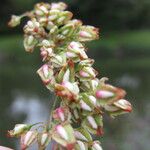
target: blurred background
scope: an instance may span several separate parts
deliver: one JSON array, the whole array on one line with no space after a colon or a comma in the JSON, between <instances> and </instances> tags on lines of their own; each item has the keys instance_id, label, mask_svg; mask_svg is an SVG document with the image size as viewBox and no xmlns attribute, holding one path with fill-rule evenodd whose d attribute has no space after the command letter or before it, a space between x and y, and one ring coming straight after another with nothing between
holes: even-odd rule
<instances>
[{"instance_id":1,"label":"blurred background","mask_svg":"<svg viewBox=\"0 0 150 150\"><path fill-rule=\"evenodd\" d=\"M89 24L100 28L100 39L88 44L89 49L88 53L90 57L96 59L95 67L100 72L99 77L109 77L109 81L111 84L125 88L128 94L126 98L133 104L133 111L131 114L120 116L114 120L107 117L104 119L105 135L100 139L102 143L104 150L150 150L150 123L150 68L150 0L63 0L69 5L69 9L74 13L75 18L82 19L85 24ZM19 14L31 9L35 3L40 2L37 0L4 0L0 6L0 145L8 146L17 149L17 140L13 139L7 138L6 134L7 130L12 129L15 124L24 122L29 123L44 121L48 118L49 107L52 103L53 98L47 89L43 85L35 72L42 64L39 55L39 50L30 55L25 52L22 44L23 38L22 26L14 29L8 29L7 24L11 14ZM50 0L46 1L49 2L53 2Z\"/></svg>"}]
</instances>

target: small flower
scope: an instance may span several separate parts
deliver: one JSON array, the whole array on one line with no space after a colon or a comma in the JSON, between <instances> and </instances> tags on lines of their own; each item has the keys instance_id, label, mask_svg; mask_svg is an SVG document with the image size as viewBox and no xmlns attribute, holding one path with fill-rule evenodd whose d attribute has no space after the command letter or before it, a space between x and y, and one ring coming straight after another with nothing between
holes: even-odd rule
<instances>
[{"instance_id":1,"label":"small flower","mask_svg":"<svg viewBox=\"0 0 150 150\"><path fill-rule=\"evenodd\" d=\"M36 3L34 10L36 15L38 16L42 16L47 15L50 8L50 5L46 3L38 3L37 5Z\"/></svg>"},{"instance_id":2,"label":"small flower","mask_svg":"<svg viewBox=\"0 0 150 150\"><path fill-rule=\"evenodd\" d=\"M58 143L63 146L68 150L73 150L74 146L76 142L76 140L74 136L74 132L73 129L70 124L66 123L67 124L61 124L57 125L54 127L54 131L52 133L52 138Z\"/></svg>"},{"instance_id":3,"label":"small flower","mask_svg":"<svg viewBox=\"0 0 150 150\"><path fill-rule=\"evenodd\" d=\"M79 128L74 131L74 132L76 139L86 142L93 140L92 139L91 135L89 133L86 129L82 128Z\"/></svg>"},{"instance_id":4,"label":"small flower","mask_svg":"<svg viewBox=\"0 0 150 150\"><path fill-rule=\"evenodd\" d=\"M63 11L64 10L68 7L67 6L66 4L62 2L57 2L59 3L53 3L51 4L51 8L52 10L55 9Z\"/></svg>"},{"instance_id":5,"label":"small flower","mask_svg":"<svg viewBox=\"0 0 150 150\"><path fill-rule=\"evenodd\" d=\"M14 126L16 127L12 130L8 131L8 136L13 137L17 137L25 133L31 129L32 125L22 124L18 124Z\"/></svg>"},{"instance_id":6,"label":"small flower","mask_svg":"<svg viewBox=\"0 0 150 150\"><path fill-rule=\"evenodd\" d=\"M81 87L83 90L89 92L87 91L91 92L91 90L94 94L94 92L97 88L99 84L99 80L97 78L87 81L82 81Z\"/></svg>"},{"instance_id":7,"label":"small flower","mask_svg":"<svg viewBox=\"0 0 150 150\"><path fill-rule=\"evenodd\" d=\"M58 17L56 22L58 25L62 25L66 23L72 18L73 14L69 11L62 11L59 13L59 17Z\"/></svg>"},{"instance_id":8,"label":"small flower","mask_svg":"<svg viewBox=\"0 0 150 150\"><path fill-rule=\"evenodd\" d=\"M56 127L56 131L60 136L62 138L65 140L69 140L67 139L69 138L67 133L63 127L64 126L58 125Z\"/></svg>"},{"instance_id":9,"label":"small flower","mask_svg":"<svg viewBox=\"0 0 150 150\"><path fill-rule=\"evenodd\" d=\"M80 41L89 41L94 40L99 38L98 33L98 29L92 26L81 26L78 37L79 42Z\"/></svg>"},{"instance_id":10,"label":"small flower","mask_svg":"<svg viewBox=\"0 0 150 150\"><path fill-rule=\"evenodd\" d=\"M96 115L91 115L87 116L87 118L82 122L82 126L86 128L91 134L99 135L99 136L103 135L103 119L101 115L99 114L94 114Z\"/></svg>"},{"instance_id":11,"label":"small flower","mask_svg":"<svg viewBox=\"0 0 150 150\"><path fill-rule=\"evenodd\" d=\"M94 118L92 116L88 116L87 119L90 124L91 125L93 129L97 129L98 128L97 123L96 123Z\"/></svg>"},{"instance_id":12,"label":"small flower","mask_svg":"<svg viewBox=\"0 0 150 150\"><path fill-rule=\"evenodd\" d=\"M75 145L75 149L78 150L87 150L88 148L88 144L79 140L77 140L77 144Z\"/></svg>"},{"instance_id":13,"label":"small flower","mask_svg":"<svg viewBox=\"0 0 150 150\"><path fill-rule=\"evenodd\" d=\"M50 143L51 139L51 135L49 133L45 132L41 133L38 135L38 144L41 149L43 149Z\"/></svg>"},{"instance_id":14,"label":"small flower","mask_svg":"<svg viewBox=\"0 0 150 150\"><path fill-rule=\"evenodd\" d=\"M28 148L36 139L38 134L37 131L28 131L26 134L21 136L21 146L22 150L24 150Z\"/></svg>"},{"instance_id":15,"label":"small flower","mask_svg":"<svg viewBox=\"0 0 150 150\"><path fill-rule=\"evenodd\" d=\"M95 68L85 66L80 70L79 71L77 75L78 78L82 81L87 81L95 78L97 74L97 72L93 69Z\"/></svg>"},{"instance_id":16,"label":"small flower","mask_svg":"<svg viewBox=\"0 0 150 150\"><path fill-rule=\"evenodd\" d=\"M103 90L100 90L96 91L96 97L100 99L105 99L110 98L114 96L114 93L109 91Z\"/></svg>"},{"instance_id":17,"label":"small flower","mask_svg":"<svg viewBox=\"0 0 150 150\"><path fill-rule=\"evenodd\" d=\"M44 29L37 20L38 19L33 18L33 19L28 21L26 25L24 26L24 30L25 34L29 35L27 34L35 36L36 38L40 38L45 36L46 34L45 30Z\"/></svg>"},{"instance_id":18,"label":"small flower","mask_svg":"<svg viewBox=\"0 0 150 150\"><path fill-rule=\"evenodd\" d=\"M105 110L109 112L107 113L109 113L111 117L113 117L123 114L127 113L132 111L132 106L127 100L123 99L118 99L120 100L115 101L113 104L107 105L104 106Z\"/></svg>"},{"instance_id":19,"label":"small flower","mask_svg":"<svg viewBox=\"0 0 150 150\"><path fill-rule=\"evenodd\" d=\"M80 101L79 101L81 108L82 109L86 111L90 111L90 112L94 110L95 107L96 109L98 105L97 104L97 100L93 95L89 95L89 94L84 93L80 95Z\"/></svg>"},{"instance_id":20,"label":"small flower","mask_svg":"<svg viewBox=\"0 0 150 150\"><path fill-rule=\"evenodd\" d=\"M51 61L52 65L56 68L59 68L66 65L66 57L65 53L62 52L62 53L57 54L52 56Z\"/></svg>"},{"instance_id":21,"label":"small flower","mask_svg":"<svg viewBox=\"0 0 150 150\"><path fill-rule=\"evenodd\" d=\"M33 38L35 37L31 35L27 36L27 34L24 39L24 46L26 51L29 52L33 52L33 51L35 47L38 42L36 38Z\"/></svg>"},{"instance_id":22,"label":"small flower","mask_svg":"<svg viewBox=\"0 0 150 150\"><path fill-rule=\"evenodd\" d=\"M115 106L125 111L130 112L132 111L132 108L131 103L124 99L121 99L115 102L114 103Z\"/></svg>"},{"instance_id":23,"label":"small flower","mask_svg":"<svg viewBox=\"0 0 150 150\"><path fill-rule=\"evenodd\" d=\"M94 141L92 144L92 148L91 146L92 150L102 150L102 149L101 145L99 141Z\"/></svg>"},{"instance_id":24,"label":"small flower","mask_svg":"<svg viewBox=\"0 0 150 150\"><path fill-rule=\"evenodd\" d=\"M49 64L44 64L37 72L41 78L43 82L49 90L53 91L54 90L55 80L53 69L53 68L48 65Z\"/></svg>"},{"instance_id":25,"label":"small flower","mask_svg":"<svg viewBox=\"0 0 150 150\"><path fill-rule=\"evenodd\" d=\"M83 59L87 59L88 58L85 52L85 49L81 43L77 42L71 42L68 46L67 53L66 51L67 58L72 59L76 62L80 60L81 59L82 60Z\"/></svg>"},{"instance_id":26,"label":"small flower","mask_svg":"<svg viewBox=\"0 0 150 150\"><path fill-rule=\"evenodd\" d=\"M78 98L79 91L79 87L78 87L77 83L73 82L75 83L72 83L68 81L65 81L67 82L63 82L62 84L56 84L55 87L55 91L57 95L68 99L69 100L77 100Z\"/></svg>"},{"instance_id":27,"label":"small flower","mask_svg":"<svg viewBox=\"0 0 150 150\"><path fill-rule=\"evenodd\" d=\"M10 27L14 27L20 24L20 22L22 17L14 15L13 16L12 14L11 19L8 23L8 24Z\"/></svg>"},{"instance_id":28,"label":"small flower","mask_svg":"<svg viewBox=\"0 0 150 150\"><path fill-rule=\"evenodd\" d=\"M55 119L63 122L69 119L70 119L71 115L70 117L70 113L67 107L60 107L56 109L53 113L53 118Z\"/></svg>"}]
</instances>

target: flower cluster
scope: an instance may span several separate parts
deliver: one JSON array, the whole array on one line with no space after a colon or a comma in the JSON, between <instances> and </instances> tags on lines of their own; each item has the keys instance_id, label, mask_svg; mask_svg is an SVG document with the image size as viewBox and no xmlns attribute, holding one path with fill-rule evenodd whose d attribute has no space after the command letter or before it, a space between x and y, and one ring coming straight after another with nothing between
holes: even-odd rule
<instances>
[{"instance_id":1,"label":"flower cluster","mask_svg":"<svg viewBox=\"0 0 150 150\"><path fill-rule=\"evenodd\" d=\"M66 11L67 5L61 2L49 4L47 3L40 3L36 4L33 10L20 16L13 15L9 24L9 26L13 27L19 24L21 19L26 16L30 18L24 27L24 47L27 52L33 52L37 46L40 50L41 58L44 64L37 72L41 78L43 83L51 92L55 93L56 97L59 101L59 107L52 110L50 122L46 125L43 125L43 130L38 131L38 129L31 130L32 125L18 125L11 131L9 131L10 136L21 136L21 145L22 149L26 149L35 141L37 141L39 145L39 149L45 149L52 139L55 141L53 147L54 149L81 150L102 150L100 142L96 140L93 140L92 135L98 135L98 137L102 136L104 132L103 129L103 113L106 112L112 117L114 117L126 113L131 112L132 108L130 103L124 99L126 93L123 89L115 87L106 83L107 78L97 79L97 72L93 67L94 60L89 58L86 53L86 48L84 43L90 41L98 39L99 37L98 29L92 26L87 25L83 25L81 21L77 19L72 19L73 15L70 11Z\"/></svg>"}]
</instances>

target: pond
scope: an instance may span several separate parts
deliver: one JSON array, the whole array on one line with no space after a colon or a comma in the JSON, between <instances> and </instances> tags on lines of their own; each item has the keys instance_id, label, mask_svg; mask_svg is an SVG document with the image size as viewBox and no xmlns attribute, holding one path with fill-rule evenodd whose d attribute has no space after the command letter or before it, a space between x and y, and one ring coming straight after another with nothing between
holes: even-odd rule
<instances>
[{"instance_id":1,"label":"pond","mask_svg":"<svg viewBox=\"0 0 150 150\"><path fill-rule=\"evenodd\" d=\"M133 107L133 113L125 115L112 119L106 115L104 121L104 128L105 134L100 139L105 150L142 150L149 150L150 144L149 145L150 133L149 125L150 119L150 100L149 102L150 94L150 67L146 61L150 62L150 57L146 58L141 57L137 58L137 57L119 59L114 57L102 59L98 57L94 56L96 61L95 66L100 73L99 77L107 76L110 80L108 81L112 84L126 89L127 93L127 99L132 103ZM5 53L5 47L0 47L1 52L0 55L0 145L3 145L18 149L18 140L13 138L11 139L6 136L7 130L12 129L16 123L33 123L41 121L46 121L49 115L50 107L52 103L53 99L51 93L45 88L40 79L36 73L36 71L42 64L38 55L40 53L34 52L35 56L26 54L20 46L15 46L20 51L18 56L18 51L10 52ZM11 50L11 44L10 47Z\"/></svg>"}]
</instances>

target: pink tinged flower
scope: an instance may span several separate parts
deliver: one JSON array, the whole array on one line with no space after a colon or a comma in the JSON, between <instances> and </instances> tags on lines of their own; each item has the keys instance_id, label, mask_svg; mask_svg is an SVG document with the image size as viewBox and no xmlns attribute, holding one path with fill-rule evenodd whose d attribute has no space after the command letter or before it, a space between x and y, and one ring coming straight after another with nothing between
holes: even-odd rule
<instances>
[{"instance_id":1,"label":"pink tinged flower","mask_svg":"<svg viewBox=\"0 0 150 150\"><path fill-rule=\"evenodd\" d=\"M51 9L65 10L67 7L67 5L65 3L61 2L57 3L52 3L51 5Z\"/></svg>"},{"instance_id":2,"label":"pink tinged flower","mask_svg":"<svg viewBox=\"0 0 150 150\"><path fill-rule=\"evenodd\" d=\"M90 77L90 75L86 72L81 70L79 73L81 77Z\"/></svg>"},{"instance_id":3,"label":"pink tinged flower","mask_svg":"<svg viewBox=\"0 0 150 150\"><path fill-rule=\"evenodd\" d=\"M56 132L58 133L60 137L67 141L69 137L68 136L68 135L66 131L62 125L57 125L56 128Z\"/></svg>"},{"instance_id":4,"label":"pink tinged flower","mask_svg":"<svg viewBox=\"0 0 150 150\"><path fill-rule=\"evenodd\" d=\"M58 118L60 118L61 121L65 121L65 117L64 110L62 107L60 107L56 109L56 114Z\"/></svg>"},{"instance_id":5,"label":"pink tinged flower","mask_svg":"<svg viewBox=\"0 0 150 150\"><path fill-rule=\"evenodd\" d=\"M131 103L124 99L121 99L119 100L115 102L114 101L114 105L128 112L131 112L132 111L132 107Z\"/></svg>"},{"instance_id":6,"label":"pink tinged flower","mask_svg":"<svg viewBox=\"0 0 150 150\"><path fill-rule=\"evenodd\" d=\"M79 35L84 38L92 38L92 35L89 33L85 31L80 31Z\"/></svg>"},{"instance_id":7,"label":"pink tinged flower","mask_svg":"<svg viewBox=\"0 0 150 150\"><path fill-rule=\"evenodd\" d=\"M82 100L81 99L80 104L82 109L88 111L92 111L91 107L88 105Z\"/></svg>"},{"instance_id":8,"label":"pink tinged flower","mask_svg":"<svg viewBox=\"0 0 150 150\"><path fill-rule=\"evenodd\" d=\"M68 58L72 58L77 57L77 54L76 54L72 52L66 52L67 59Z\"/></svg>"},{"instance_id":9,"label":"pink tinged flower","mask_svg":"<svg viewBox=\"0 0 150 150\"><path fill-rule=\"evenodd\" d=\"M93 129L97 129L98 128L97 123L96 123L94 118L92 116L88 116L87 119L89 123L92 127Z\"/></svg>"},{"instance_id":10,"label":"pink tinged flower","mask_svg":"<svg viewBox=\"0 0 150 150\"><path fill-rule=\"evenodd\" d=\"M74 133L76 138L80 140L88 141L86 137L80 132L79 131L75 131Z\"/></svg>"},{"instance_id":11,"label":"pink tinged flower","mask_svg":"<svg viewBox=\"0 0 150 150\"><path fill-rule=\"evenodd\" d=\"M109 91L103 90L100 90L96 91L96 97L100 99L105 99L110 98L114 96L114 93Z\"/></svg>"},{"instance_id":12,"label":"pink tinged flower","mask_svg":"<svg viewBox=\"0 0 150 150\"><path fill-rule=\"evenodd\" d=\"M77 143L80 149L81 150L87 150L87 149L84 143L83 142L78 140Z\"/></svg>"},{"instance_id":13,"label":"pink tinged flower","mask_svg":"<svg viewBox=\"0 0 150 150\"><path fill-rule=\"evenodd\" d=\"M96 141L94 141L92 146L92 150L102 150L102 146L101 148L100 142Z\"/></svg>"},{"instance_id":14,"label":"pink tinged flower","mask_svg":"<svg viewBox=\"0 0 150 150\"><path fill-rule=\"evenodd\" d=\"M38 134L37 131L28 131L26 134L21 136L21 146L22 150L24 150L30 146L36 139Z\"/></svg>"},{"instance_id":15,"label":"pink tinged flower","mask_svg":"<svg viewBox=\"0 0 150 150\"><path fill-rule=\"evenodd\" d=\"M48 78L49 74L49 67L46 63L45 65L43 65L42 69L43 71L43 75L46 77L44 78Z\"/></svg>"}]
</instances>

